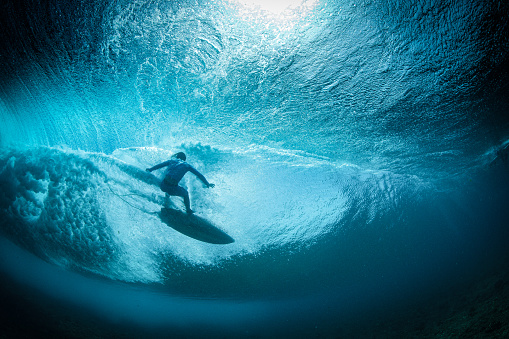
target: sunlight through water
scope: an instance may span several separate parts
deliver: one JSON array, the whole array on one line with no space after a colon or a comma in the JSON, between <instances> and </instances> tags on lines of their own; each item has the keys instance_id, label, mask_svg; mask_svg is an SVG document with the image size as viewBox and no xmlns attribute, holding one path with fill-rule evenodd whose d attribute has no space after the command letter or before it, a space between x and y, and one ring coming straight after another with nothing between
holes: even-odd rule
<instances>
[{"instance_id":1,"label":"sunlight through water","mask_svg":"<svg viewBox=\"0 0 509 339\"><path fill-rule=\"evenodd\" d=\"M232 2L237 2L242 4L248 7L258 7L263 10L268 11L275 14L280 14L288 9L294 9L298 7L303 5L312 6L315 1L291 0L280 0L276 1L272 0L229 0Z\"/></svg>"},{"instance_id":2,"label":"sunlight through water","mask_svg":"<svg viewBox=\"0 0 509 339\"><path fill-rule=\"evenodd\" d=\"M268 19L278 21L291 21L296 19L305 17L316 6L317 0L280 0L276 1L264 0L227 0L233 5L240 5L238 9L239 9L241 16L244 20L251 20Z\"/></svg>"}]
</instances>

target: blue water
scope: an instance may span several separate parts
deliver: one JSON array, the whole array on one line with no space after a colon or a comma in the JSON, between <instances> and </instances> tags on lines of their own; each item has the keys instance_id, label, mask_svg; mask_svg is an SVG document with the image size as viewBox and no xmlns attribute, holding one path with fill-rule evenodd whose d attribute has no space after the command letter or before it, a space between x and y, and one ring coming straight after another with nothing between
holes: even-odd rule
<instances>
[{"instance_id":1,"label":"blue water","mask_svg":"<svg viewBox=\"0 0 509 339\"><path fill-rule=\"evenodd\" d=\"M351 328L369 328L370 321L405 306L423 303L433 296L499 269L507 256L509 113L508 89L509 7L496 1L303 1L275 8L239 1L35 1L8 1L2 5L0 55L0 266L7 295L11 289L40 296L38 311L57 299L65 308L93 315L108 328L136 328L146 333L181 336L356 336ZM189 173L182 182L190 194L193 209L236 240L228 245L207 244L188 237L165 225L156 215L165 199L158 187L161 173L146 173L144 169L166 160L177 151L185 151L189 161L217 187L208 190Z\"/></svg>"}]
</instances>

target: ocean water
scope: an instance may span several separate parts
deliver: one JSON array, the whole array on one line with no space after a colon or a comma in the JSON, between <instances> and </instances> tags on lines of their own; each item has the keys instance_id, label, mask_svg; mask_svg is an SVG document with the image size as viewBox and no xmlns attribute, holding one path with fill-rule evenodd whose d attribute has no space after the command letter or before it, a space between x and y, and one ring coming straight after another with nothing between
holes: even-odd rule
<instances>
[{"instance_id":1,"label":"ocean water","mask_svg":"<svg viewBox=\"0 0 509 339\"><path fill-rule=\"evenodd\" d=\"M20 314L19 324L33 326L29 334L56 333L79 337L112 335L178 337L344 337L377 336L368 329L392 314L399 314L507 267L509 139L509 5L499 1L355 1L291 0L276 2L229 0L220 1L94 0L75 2L59 0L7 0L1 5L0 80L0 267L5 314ZM194 211L236 239L233 244L217 245L197 241L170 228L157 217L165 198L159 187L162 171L147 173L144 169L166 160L179 150L216 187L208 190L190 173L180 183L188 189ZM19 326L11 325L9 335L19 334ZM184 207L178 198L171 198L176 209Z\"/></svg>"}]
</instances>

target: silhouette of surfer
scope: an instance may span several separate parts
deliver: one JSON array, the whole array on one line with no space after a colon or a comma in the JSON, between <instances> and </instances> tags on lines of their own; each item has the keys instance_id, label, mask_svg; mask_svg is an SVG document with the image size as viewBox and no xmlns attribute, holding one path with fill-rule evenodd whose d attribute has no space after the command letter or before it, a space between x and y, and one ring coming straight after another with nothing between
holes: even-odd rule
<instances>
[{"instance_id":1,"label":"silhouette of surfer","mask_svg":"<svg viewBox=\"0 0 509 339\"><path fill-rule=\"evenodd\" d=\"M166 193L166 197L171 196L178 196L183 198L187 213L192 215L195 211L191 210L189 195L186 189L185 189L177 184L188 171L194 174L205 184L207 188L213 188L215 185L208 182L204 176L192 166L186 162L186 156L182 151L173 155L170 160L167 161L146 169L147 173L167 166L165 177L160 185L161 190Z\"/></svg>"}]
</instances>

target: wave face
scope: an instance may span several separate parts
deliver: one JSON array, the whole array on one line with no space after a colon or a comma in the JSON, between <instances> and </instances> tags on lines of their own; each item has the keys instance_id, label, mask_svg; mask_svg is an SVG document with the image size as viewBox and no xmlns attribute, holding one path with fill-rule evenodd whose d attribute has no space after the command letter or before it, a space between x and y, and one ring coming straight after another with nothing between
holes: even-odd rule
<instances>
[{"instance_id":1,"label":"wave face","mask_svg":"<svg viewBox=\"0 0 509 339\"><path fill-rule=\"evenodd\" d=\"M390 2L298 1L285 8L239 1L96 1L77 2L53 1L8 1L3 6L0 69L0 226L3 237L51 265L43 266L48 278L56 268L78 274L73 282L87 292L98 278L116 287L118 309L107 309L132 319L141 315L121 313L124 283L161 296L166 302L147 302L148 313L185 305L190 314L194 308L209 322L204 309L217 307L226 316L252 321L252 311L275 315L282 306L289 317L312 334L319 318L328 336L336 332L332 315L378 310L431 293L445 283L454 284L495 263L504 251L507 190L506 166L509 135L508 68L509 6L495 2ZM175 152L184 150L190 162L217 186L208 190L190 173L180 184L188 189L194 209L236 240L230 245L212 245L189 238L166 226L157 215L166 199L159 188L162 172L147 173L144 169L168 159ZM235 336L244 330L226 322L216 326ZM58 298L83 305L63 290ZM183 208L179 198L170 199L175 208ZM285 333L285 325L278 325L278 331L258 334ZM194 297L189 302L167 298ZM107 308L100 301L93 308ZM195 300L211 300L205 306ZM297 304L301 313L291 311Z\"/></svg>"},{"instance_id":2,"label":"wave face","mask_svg":"<svg viewBox=\"0 0 509 339\"><path fill-rule=\"evenodd\" d=\"M157 214L164 202L164 193L157 188L160 179L142 170L147 164L161 162L170 157L170 152L155 148L118 149L111 155L44 148L7 152L3 157L1 177L3 191L2 208L4 217L3 228L17 242L43 258L58 265L129 282L160 283L178 287L182 275L200 272L206 267L209 275L232 276L248 268L257 285L263 284L266 293L272 294L293 270L319 270L319 266L301 257L313 256L314 247L326 247L331 238L337 240L351 232L364 232L368 229L380 236L390 235L392 227L406 228L405 223L397 223L411 206L425 199L430 185L417 178L363 170L353 165L336 166L324 159L258 148L236 152L193 146L185 150L218 186L211 192L206 192L193 178L186 178L183 184L189 190L193 205L200 215L216 224L236 239L235 245L219 246L198 242L165 226ZM267 264L277 266L281 255L293 261L283 272L266 271ZM229 296L244 296L246 286L224 288L225 282L220 282L220 289ZM174 208L183 208L180 198L172 198ZM204 289L199 279L195 293ZM322 274L333 277L326 267ZM213 286L205 290L216 293Z\"/></svg>"}]
</instances>

